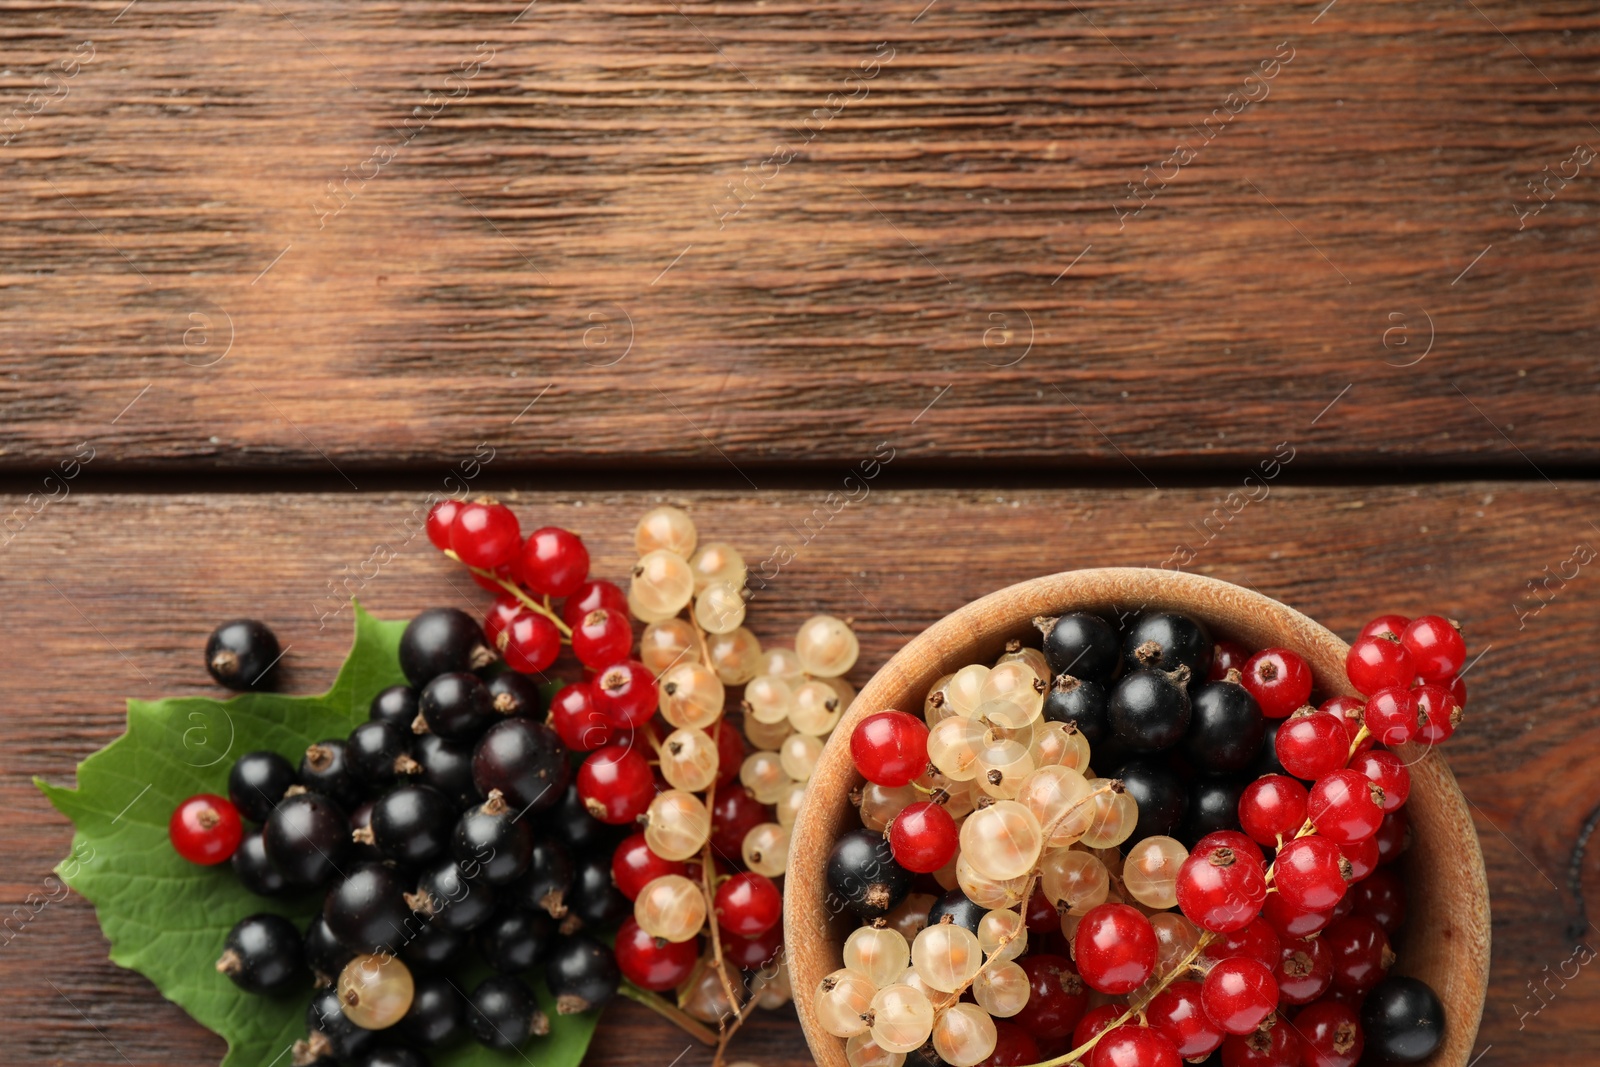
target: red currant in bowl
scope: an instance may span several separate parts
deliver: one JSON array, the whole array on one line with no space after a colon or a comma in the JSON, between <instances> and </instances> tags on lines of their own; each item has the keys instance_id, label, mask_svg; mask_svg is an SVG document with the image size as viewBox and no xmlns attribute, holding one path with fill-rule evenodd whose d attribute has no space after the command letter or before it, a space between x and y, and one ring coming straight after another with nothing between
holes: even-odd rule
<instances>
[{"instance_id":1,"label":"red currant in bowl","mask_svg":"<svg viewBox=\"0 0 1600 1067\"><path fill-rule=\"evenodd\" d=\"M1280 648L1268 648L1253 654L1244 665L1241 682L1255 699L1266 717L1278 719L1286 718L1309 701L1312 688L1312 674L1309 666L1301 656L1291 650Z\"/></svg>"},{"instance_id":2,"label":"red currant in bowl","mask_svg":"<svg viewBox=\"0 0 1600 1067\"><path fill-rule=\"evenodd\" d=\"M1370 695L1364 714L1365 725L1376 742L1394 748L1412 739L1418 727L1416 695L1405 687L1396 686L1383 688Z\"/></svg>"},{"instance_id":3,"label":"red currant in bowl","mask_svg":"<svg viewBox=\"0 0 1600 1067\"><path fill-rule=\"evenodd\" d=\"M782 896L770 878L753 872L744 872L730 877L718 887L714 900L714 912L720 925L733 934L743 937L755 937L767 932L780 920L782 908Z\"/></svg>"},{"instance_id":4,"label":"red currant in bowl","mask_svg":"<svg viewBox=\"0 0 1600 1067\"><path fill-rule=\"evenodd\" d=\"M1465 643L1459 631L1448 619L1435 615L1427 615L1411 620L1400 637L1401 643L1410 655L1417 675L1426 682L1447 682L1460 672L1466 657Z\"/></svg>"},{"instance_id":5,"label":"red currant in bowl","mask_svg":"<svg viewBox=\"0 0 1600 1067\"><path fill-rule=\"evenodd\" d=\"M1158 1031L1149 1027L1126 1024L1111 1031L1097 1045L1090 1060L1090 1067L1182 1067L1182 1061L1173 1043Z\"/></svg>"},{"instance_id":6,"label":"red currant in bowl","mask_svg":"<svg viewBox=\"0 0 1600 1067\"><path fill-rule=\"evenodd\" d=\"M1243 958L1232 958L1218 962L1207 974L1202 985L1202 999L1206 1014L1213 1024L1228 1033L1241 1035L1251 1033L1276 1009L1279 999L1279 989L1271 971L1258 960Z\"/></svg>"},{"instance_id":7,"label":"red currant in bowl","mask_svg":"<svg viewBox=\"0 0 1600 1067\"><path fill-rule=\"evenodd\" d=\"M180 856L192 863L209 866L219 864L229 859L237 849L243 836L242 822L237 810L228 799L212 794L199 794L186 800L179 805L169 820L169 839Z\"/></svg>"},{"instance_id":8,"label":"red currant in bowl","mask_svg":"<svg viewBox=\"0 0 1600 1067\"><path fill-rule=\"evenodd\" d=\"M929 731L924 721L901 711L883 711L863 719L850 735L850 752L857 768L870 782L889 787L906 786L928 767L927 746Z\"/></svg>"},{"instance_id":9,"label":"red currant in bowl","mask_svg":"<svg viewBox=\"0 0 1600 1067\"><path fill-rule=\"evenodd\" d=\"M1342 721L1331 713L1317 711L1304 714L1296 713L1286 721L1276 734L1275 749L1279 762L1295 777L1313 781L1345 766L1349 749L1349 736Z\"/></svg>"},{"instance_id":10,"label":"red currant in bowl","mask_svg":"<svg viewBox=\"0 0 1600 1067\"><path fill-rule=\"evenodd\" d=\"M1416 675L1411 655L1399 640L1381 636L1359 638L1351 645L1346 661L1346 673L1351 683L1359 692L1369 696L1384 688L1409 686Z\"/></svg>"},{"instance_id":11,"label":"red currant in bowl","mask_svg":"<svg viewBox=\"0 0 1600 1067\"><path fill-rule=\"evenodd\" d=\"M1348 866L1334 841L1322 836L1310 835L1286 843L1278 852L1275 861L1275 884L1277 892L1268 896L1270 901L1274 898L1289 908L1309 912L1320 912L1332 909L1342 898L1346 889L1345 871Z\"/></svg>"},{"instance_id":12,"label":"red currant in bowl","mask_svg":"<svg viewBox=\"0 0 1600 1067\"><path fill-rule=\"evenodd\" d=\"M1180 1057L1190 1059L1209 1055L1221 1045L1227 1034L1209 1020L1202 1003L1202 983L1194 981L1176 981L1149 1002L1146 1012L1150 1026L1172 1043Z\"/></svg>"},{"instance_id":13,"label":"red currant in bowl","mask_svg":"<svg viewBox=\"0 0 1600 1067\"><path fill-rule=\"evenodd\" d=\"M1262 867L1251 852L1237 851L1226 846L1215 845L1197 849L1181 864L1176 881L1177 902L1184 915L1203 929L1219 933L1228 933L1247 927L1258 915L1268 889Z\"/></svg>"},{"instance_id":14,"label":"red currant in bowl","mask_svg":"<svg viewBox=\"0 0 1600 1067\"><path fill-rule=\"evenodd\" d=\"M959 831L955 822L942 806L929 802L916 802L901 810L889 827L889 841L896 862L914 873L931 873L939 870L954 858L958 849Z\"/></svg>"},{"instance_id":15,"label":"red currant in bowl","mask_svg":"<svg viewBox=\"0 0 1600 1067\"><path fill-rule=\"evenodd\" d=\"M1446 686L1437 684L1425 684L1412 690L1417 722L1415 740L1427 745L1435 745L1447 740L1452 736L1462 717L1461 703Z\"/></svg>"},{"instance_id":16,"label":"red currant in bowl","mask_svg":"<svg viewBox=\"0 0 1600 1067\"><path fill-rule=\"evenodd\" d=\"M1338 844L1350 844L1372 836L1379 827L1385 814L1383 790L1377 784L1369 780L1359 771L1348 768L1333 772L1319 779L1311 789L1307 805L1308 817L1318 833Z\"/></svg>"},{"instance_id":17,"label":"red currant in bowl","mask_svg":"<svg viewBox=\"0 0 1600 1067\"><path fill-rule=\"evenodd\" d=\"M1092 988L1111 995L1127 994L1144 983L1154 970L1158 948L1156 936L1147 918L1131 906L1107 902L1091 909L1080 921L1074 940L1074 952L1080 976Z\"/></svg>"},{"instance_id":18,"label":"red currant in bowl","mask_svg":"<svg viewBox=\"0 0 1600 1067\"><path fill-rule=\"evenodd\" d=\"M1364 1035L1355 1011L1351 1006L1331 999L1323 999L1304 1008L1295 1018L1294 1026L1301 1042L1301 1066L1306 1067L1355 1067L1361 1060L1364 1047Z\"/></svg>"},{"instance_id":19,"label":"red currant in bowl","mask_svg":"<svg viewBox=\"0 0 1600 1067\"><path fill-rule=\"evenodd\" d=\"M1074 1044L1081 1044L1074 1032L1084 1018L1089 998L1088 988L1066 957L1048 953L1031 952L1017 961L1027 976L1030 986L1029 1000L1013 1019L1029 1032L1046 1041L1054 1041L1074 1035ZM1120 1014L1120 1010L1111 1014L1112 1020Z\"/></svg>"},{"instance_id":20,"label":"red currant in bowl","mask_svg":"<svg viewBox=\"0 0 1600 1067\"><path fill-rule=\"evenodd\" d=\"M1247 786L1241 795L1238 814L1244 831L1259 844L1268 847L1278 847L1279 838L1290 839L1304 823L1308 796L1306 787L1294 779L1284 775L1266 775Z\"/></svg>"}]
</instances>

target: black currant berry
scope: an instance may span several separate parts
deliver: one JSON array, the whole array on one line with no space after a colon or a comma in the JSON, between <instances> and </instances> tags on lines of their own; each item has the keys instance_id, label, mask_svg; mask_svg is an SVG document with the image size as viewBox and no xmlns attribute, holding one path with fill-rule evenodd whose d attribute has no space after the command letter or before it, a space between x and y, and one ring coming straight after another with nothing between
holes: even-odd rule
<instances>
[{"instance_id":1,"label":"black currant berry","mask_svg":"<svg viewBox=\"0 0 1600 1067\"><path fill-rule=\"evenodd\" d=\"M400 1045L384 1045L370 1050L352 1061L352 1067L432 1067L432 1063L425 1053L412 1047Z\"/></svg>"},{"instance_id":2,"label":"black currant berry","mask_svg":"<svg viewBox=\"0 0 1600 1067\"><path fill-rule=\"evenodd\" d=\"M485 802L465 811L456 823L451 842L452 855L469 875L496 886L516 881L528 867L533 847L532 833L527 822L518 818L518 813L512 810L498 791L492 791Z\"/></svg>"},{"instance_id":3,"label":"black currant berry","mask_svg":"<svg viewBox=\"0 0 1600 1067\"><path fill-rule=\"evenodd\" d=\"M433 970L444 970L450 968L460 960L469 943L468 935L460 931L449 930L437 923L427 922L402 947L401 956L411 967L414 974L420 969Z\"/></svg>"},{"instance_id":4,"label":"black currant berry","mask_svg":"<svg viewBox=\"0 0 1600 1067\"><path fill-rule=\"evenodd\" d=\"M400 640L398 653L401 669L413 686L422 687L435 678L446 673L477 671L495 662L499 657L488 644L479 623L463 611L453 608L436 608L422 612L408 624Z\"/></svg>"},{"instance_id":5,"label":"black currant berry","mask_svg":"<svg viewBox=\"0 0 1600 1067\"><path fill-rule=\"evenodd\" d=\"M1187 812L1177 837L1191 850L1199 839L1210 833L1223 830L1241 831L1241 825L1238 816L1238 803L1244 787L1254 779L1244 779L1232 776L1202 776L1196 778L1190 786Z\"/></svg>"},{"instance_id":6,"label":"black currant berry","mask_svg":"<svg viewBox=\"0 0 1600 1067\"><path fill-rule=\"evenodd\" d=\"M1092 746L1098 746L1110 733L1106 689L1099 683L1064 674L1056 677L1045 698L1043 714L1046 720L1074 724Z\"/></svg>"},{"instance_id":7,"label":"black currant berry","mask_svg":"<svg viewBox=\"0 0 1600 1067\"><path fill-rule=\"evenodd\" d=\"M419 692L407 685L395 685L380 691L373 699L369 708L369 721L388 722L409 731L419 711Z\"/></svg>"},{"instance_id":8,"label":"black currant berry","mask_svg":"<svg viewBox=\"0 0 1600 1067\"><path fill-rule=\"evenodd\" d=\"M1186 689L1187 671L1182 669L1169 674L1154 670L1136 669L1125 675L1113 688L1107 706L1108 720L1114 737L1123 745L1137 752L1158 751L1172 747L1182 739L1190 724L1191 706Z\"/></svg>"},{"instance_id":9,"label":"black currant berry","mask_svg":"<svg viewBox=\"0 0 1600 1067\"><path fill-rule=\"evenodd\" d=\"M369 864L354 869L328 892L323 903L322 918L339 942L360 953L395 952L418 926L406 902L407 882L394 868L380 864Z\"/></svg>"},{"instance_id":10,"label":"black currant berry","mask_svg":"<svg viewBox=\"0 0 1600 1067\"><path fill-rule=\"evenodd\" d=\"M610 826L594 818L588 811L574 783L567 787L555 808L541 825L548 823L575 853L602 849L614 844L627 829Z\"/></svg>"},{"instance_id":11,"label":"black currant berry","mask_svg":"<svg viewBox=\"0 0 1600 1067\"><path fill-rule=\"evenodd\" d=\"M302 758L299 770L300 783L309 791L330 797L347 807L353 807L360 801L360 787L351 774L347 761L344 740L328 739L309 746Z\"/></svg>"},{"instance_id":12,"label":"black currant berry","mask_svg":"<svg viewBox=\"0 0 1600 1067\"><path fill-rule=\"evenodd\" d=\"M370 827L372 842L385 857L405 866L418 866L426 864L447 855L455 813L449 799L438 791L426 785L407 784L395 788L374 802Z\"/></svg>"},{"instance_id":13,"label":"black currant berry","mask_svg":"<svg viewBox=\"0 0 1600 1067\"><path fill-rule=\"evenodd\" d=\"M420 781L444 793L458 809L479 802L482 798L472 778L472 745L450 741L433 734L418 736L413 744L413 756L422 767Z\"/></svg>"},{"instance_id":14,"label":"black currant berry","mask_svg":"<svg viewBox=\"0 0 1600 1067\"><path fill-rule=\"evenodd\" d=\"M558 1013L563 1015L580 1013L599 1008L609 1001L619 988L621 976L611 949L587 935L579 934L560 939L553 948L545 970L546 980L550 993L556 997Z\"/></svg>"},{"instance_id":15,"label":"black currant berry","mask_svg":"<svg viewBox=\"0 0 1600 1067\"><path fill-rule=\"evenodd\" d=\"M546 912L512 908L502 911L475 931L477 943L485 962L496 971L506 974L518 974L528 971L540 963L555 940L557 929L555 922Z\"/></svg>"},{"instance_id":16,"label":"black currant berry","mask_svg":"<svg viewBox=\"0 0 1600 1067\"><path fill-rule=\"evenodd\" d=\"M422 689L419 699L419 716L412 726L416 733L434 733L447 738L468 741L476 738L496 719L488 689L482 680L470 673L452 672L433 679Z\"/></svg>"},{"instance_id":17,"label":"black currant berry","mask_svg":"<svg viewBox=\"0 0 1600 1067\"><path fill-rule=\"evenodd\" d=\"M545 703L536 682L526 674L508 670L495 675L487 684L493 710L499 715L508 717L515 716L541 719L545 711Z\"/></svg>"},{"instance_id":18,"label":"black currant berry","mask_svg":"<svg viewBox=\"0 0 1600 1067\"><path fill-rule=\"evenodd\" d=\"M399 777L409 777L421 772L421 767L409 753L414 735L409 728L383 721L368 721L357 726L345 741L345 760L350 773L360 785L373 790L389 785Z\"/></svg>"},{"instance_id":19,"label":"black currant berry","mask_svg":"<svg viewBox=\"0 0 1600 1067\"><path fill-rule=\"evenodd\" d=\"M1427 984L1415 978L1392 976L1381 980L1367 996L1359 1012L1367 1051L1377 1056L1381 1062L1412 1063L1427 1058L1437 1049L1444 1035L1446 1021L1443 1003Z\"/></svg>"},{"instance_id":20,"label":"black currant berry","mask_svg":"<svg viewBox=\"0 0 1600 1067\"><path fill-rule=\"evenodd\" d=\"M1067 674L1080 679L1107 683L1116 675L1120 659L1120 643L1116 633L1108 623L1095 616L1082 613L1071 613L1052 619L1041 617L1034 622L1044 635L1043 652L1053 675Z\"/></svg>"},{"instance_id":21,"label":"black currant berry","mask_svg":"<svg viewBox=\"0 0 1600 1067\"><path fill-rule=\"evenodd\" d=\"M346 964L357 954L341 943L320 913L310 922L303 941L306 964L312 971L318 985L325 986L333 984Z\"/></svg>"},{"instance_id":22,"label":"black currant berry","mask_svg":"<svg viewBox=\"0 0 1600 1067\"><path fill-rule=\"evenodd\" d=\"M604 851L582 854L576 861L571 891L566 900L569 912L562 929L569 929L580 924L587 929L602 929L616 924L633 911L633 905L619 890L612 879L610 857Z\"/></svg>"},{"instance_id":23,"label":"black currant berry","mask_svg":"<svg viewBox=\"0 0 1600 1067\"><path fill-rule=\"evenodd\" d=\"M267 857L261 830L245 832L230 861L235 874L242 885L250 892L260 896L277 896L287 892L288 882Z\"/></svg>"},{"instance_id":24,"label":"black currant berry","mask_svg":"<svg viewBox=\"0 0 1600 1067\"><path fill-rule=\"evenodd\" d=\"M1276 752L1276 737L1280 728L1286 720L1268 720L1264 727L1261 746L1249 768L1249 774L1254 778L1274 774L1292 777L1278 759Z\"/></svg>"},{"instance_id":25,"label":"black currant berry","mask_svg":"<svg viewBox=\"0 0 1600 1067\"><path fill-rule=\"evenodd\" d=\"M469 930L485 922L493 912L495 901L493 890L485 884L471 882L454 861L447 860L425 871L419 879L417 891L407 899L413 910L436 925L458 932Z\"/></svg>"},{"instance_id":26,"label":"black currant berry","mask_svg":"<svg viewBox=\"0 0 1600 1067\"><path fill-rule=\"evenodd\" d=\"M271 689L276 677L281 651L275 635L264 623L253 620L234 620L220 625L210 634L205 647L206 669L217 683L235 691L267 691Z\"/></svg>"},{"instance_id":27,"label":"black currant berry","mask_svg":"<svg viewBox=\"0 0 1600 1067\"><path fill-rule=\"evenodd\" d=\"M554 730L542 723L522 718L514 718L496 723L480 740L473 754L473 778L480 792L485 796L498 789L507 802L520 813L525 810L535 812L551 808L560 802L569 782L570 768L567 751Z\"/></svg>"},{"instance_id":28,"label":"black currant berry","mask_svg":"<svg viewBox=\"0 0 1600 1067\"><path fill-rule=\"evenodd\" d=\"M961 889L957 888L947 892L936 901L929 910L928 925L934 925L947 920L964 927L977 934L980 921L987 912L986 909L970 900Z\"/></svg>"},{"instance_id":29,"label":"black currant berry","mask_svg":"<svg viewBox=\"0 0 1600 1067\"><path fill-rule=\"evenodd\" d=\"M226 975L238 986L248 992L269 995L284 992L302 983L306 976L301 935L289 919L273 914L258 914L247 917L234 926L225 939L223 952L216 964L217 971Z\"/></svg>"},{"instance_id":30,"label":"black currant berry","mask_svg":"<svg viewBox=\"0 0 1600 1067\"><path fill-rule=\"evenodd\" d=\"M1149 613L1137 618L1123 640L1122 651L1123 664L1130 670L1149 669L1171 672L1180 666L1188 667L1191 679L1204 678L1210 666L1213 650L1211 638L1204 624L1185 616L1163 613Z\"/></svg>"},{"instance_id":31,"label":"black currant berry","mask_svg":"<svg viewBox=\"0 0 1600 1067\"><path fill-rule=\"evenodd\" d=\"M338 871L350 842L350 826L344 811L333 801L320 794L307 792L286 796L272 812L263 828L263 840L267 857L291 885L298 888L311 888L323 884Z\"/></svg>"},{"instance_id":32,"label":"black currant berry","mask_svg":"<svg viewBox=\"0 0 1600 1067\"><path fill-rule=\"evenodd\" d=\"M1125 791L1134 798L1138 807L1138 818L1135 830L1128 840L1129 846L1151 836L1172 836L1185 817L1188 803L1187 792L1178 777L1157 759L1141 758L1127 761L1112 777L1122 780Z\"/></svg>"},{"instance_id":33,"label":"black currant berry","mask_svg":"<svg viewBox=\"0 0 1600 1067\"><path fill-rule=\"evenodd\" d=\"M886 915L897 907L909 892L914 875L894 861L889 844L882 833L863 828L846 833L836 841L828 859L826 874L832 898L829 903L841 902L862 918L871 919Z\"/></svg>"},{"instance_id":34,"label":"black currant berry","mask_svg":"<svg viewBox=\"0 0 1600 1067\"><path fill-rule=\"evenodd\" d=\"M1212 681L1202 685L1194 694L1190 727L1183 745L1183 752L1199 770L1211 772L1232 772L1247 769L1258 756L1266 730L1266 721L1256 701L1243 686L1231 681Z\"/></svg>"},{"instance_id":35,"label":"black currant berry","mask_svg":"<svg viewBox=\"0 0 1600 1067\"><path fill-rule=\"evenodd\" d=\"M538 1007L534 995L521 980L508 976L496 976L484 980L471 994L471 1011L467 1012L469 1026L479 1042L488 1047L505 1051L517 1050L532 1036L548 1034L550 1025L548 1019Z\"/></svg>"},{"instance_id":36,"label":"black currant berry","mask_svg":"<svg viewBox=\"0 0 1600 1067\"><path fill-rule=\"evenodd\" d=\"M540 910L558 920L568 914L567 899L571 892L575 870L571 854L566 845L554 838L533 843L527 872L513 890L514 897L526 908Z\"/></svg>"},{"instance_id":37,"label":"black currant berry","mask_svg":"<svg viewBox=\"0 0 1600 1067\"><path fill-rule=\"evenodd\" d=\"M350 815L351 835L352 840L347 853L348 864L376 863L383 862L386 857L377 849L370 829L373 802L365 802L356 808Z\"/></svg>"},{"instance_id":38,"label":"black currant berry","mask_svg":"<svg viewBox=\"0 0 1600 1067\"><path fill-rule=\"evenodd\" d=\"M335 989L330 987L315 992L307 1008L306 1021L309 1036L304 1043L297 1042L294 1051L294 1063L315 1063L325 1058L343 1062L351 1061L375 1046L379 1032L358 1027L344 1014L339 995Z\"/></svg>"},{"instance_id":39,"label":"black currant berry","mask_svg":"<svg viewBox=\"0 0 1600 1067\"><path fill-rule=\"evenodd\" d=\"M297 783L295 768L282 756L272 751L254 751L241 756L230 769L228 791L229 798L242 816L251 822L263 823L288 789Z\"/></svg>"},{"instance_id":40,"label":"black currant berry","mask_svg":"<svg viewBox=\"0 0 1600 1067\"><path fill-rule=\"evenodd\" d=\"M439 1048L453 1045L464 1039L467 1033L465 1002L450 981L442 975L421 975L414 977L414 989L411 1007L397 1026L403 1036L426 1048Z\"/></svg>"}]
</instances>

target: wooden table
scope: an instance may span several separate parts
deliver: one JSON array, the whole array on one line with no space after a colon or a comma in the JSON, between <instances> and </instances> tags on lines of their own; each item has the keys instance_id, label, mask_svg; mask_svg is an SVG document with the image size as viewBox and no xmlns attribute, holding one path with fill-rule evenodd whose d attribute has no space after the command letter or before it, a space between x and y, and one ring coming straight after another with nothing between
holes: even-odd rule
<instances>
[{"instance_id":1,"label":"wooden table","mask_svg":"<svg viewBox=\"0 0 1600 1067\"><path fill-rule=\"evenodd\" d=\"M1595 933L1584 902L1600 885L1588 840L1600 816L1596 577L1595 157L1600 20L1579 4L1071 2L569 3L45 2L0 7L0 517L8 644L0 698L10 730L0 752L0 904L19 905L66 851L70 833L29 780L70 781L74 764L122 730L122 697L209 692L198 651L211 624L242 612L269 619L289 645L287 685L305 693L327 684L347 644L346 589L385 616L482 598L402 525L431 493L494 490L530 519L572 525L592 544L597 574L624 574L634 515L657 499L678 501L755 562L794 549L751 608L757 633L781 641L813 610L854 616L864 641L857 682L919 628L984 591L1044 571L1099 564L1176 565L1258 588L1348 635L1375 612L1436 610L1463 621L1474 650L1469 718L1449 755L1478 819L1495 905L1494 978L1479 1043L1489 1064L1591 1063L1600 1044L1600 984L1552 977ZM209 1065L222 1046L106 955L90 908L75 896L48 906L0 951L6 1063ZM677 1032L626 1004L611 1014L590 1061L658 1067L684 1049ZM791 1016L762 1016L735 1049L766 1066L809 1062ZM398 553L373 576L375 545Z\"/></svg>"}]
</instances>

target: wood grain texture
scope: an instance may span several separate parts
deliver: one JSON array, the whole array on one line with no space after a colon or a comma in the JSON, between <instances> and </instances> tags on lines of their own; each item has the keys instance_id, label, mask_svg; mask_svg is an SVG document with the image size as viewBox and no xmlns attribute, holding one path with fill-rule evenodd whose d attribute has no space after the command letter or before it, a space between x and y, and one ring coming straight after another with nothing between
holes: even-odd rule
<instances>
[{"instance_id":1,"label":"wood grain texture","mask_svg":"<svg viewBox=\"0 0 1600 1067\"><path fill-rule=\"evenodd\" d=\"M1521 462L1591 463L1600 453L1594 361L1596 164L1573 160L1576 146L1598 146L1600 19L1573 0L1544 5L1160 0L1047 4L1024 0L789 3L387 2L0 2L0 175L8 194L0 247L0 469L39 471L94 441L100 469L337 469L355 485L369 469L455 461L489 440L511 464L733 464L757 482L765 464L858 459L891 433L914 462L1020 460L1059 470L1128 472L1118 450L1156 468L1255 461L1295 426L1307 464Z\"/></svg>"},{"instance_id":2,"label":"wood grain texture","mask_svg":"<svg viewBox=\"0 0 1600 1067\"><path fill-rule=\"evenodd\" d=\"M820 609L854 617L863 648L856 684L917 632L965 602L1038 573L1100 565L1160 566L1180 540L1197 553L1188 568L1261 591L1348 636L1379 610L1438 610L1462 621L1478 660L1469 673L1469 718L1447 750L1482 839L1493 905L1493 971L1480 1040L1498 1065L1590 1062L1600 1039L1600 991L1590 967L1573 969L1574 943L1595 944L1583 900L1600 901L1600 860L1573 847L1600 802L1600 782L1589 767L1600 733L1592 698L1600 673L1592 648L1600 607L1592 560L1531 599L1528 580L1573 571L1574 545L1594 546L1600 490L1580 484L1473 484L1434 489L1279 489L1219 523L1212 491L966 493L897 491L886 473L869 496L819 524L809 494L684 495L701 528L742 547L759 575L770 546L787 545L796 553L752 602L753 629L766 640L786 640L804 617ZM380 544L397 555L374 577L349 583L376 613L395 618L432 604L486 600L402 525L417 495L77 496L45 509L3 549L7 652L0 693L8 730L0 754L0 903L20 907L67 849L70 830L29 783L32 774L69 782L74 764L122 730L122 697L211 693L198 660L205 633L217 620L245 612L270 620L287 646L285 686L306 693L328 685L348 644L348 612L326 621L328 585L358 573ZM44 907L0 949L0 984L11 996L0 1023L7 1061L25 1065L156 1064L193 1067L216 1062L221 1047L138 978L109 964L89 906L72 897ZM656 495L522 495L512 500L525 520L566 524L585 535L599 575L620 576L631 563L632 520ZM686 1047L671 1027L624 1008L604 1029L590 1061L660 1067ZM737 1051L769 1067L810 1063L794 1021L763 1016ZM1209 544L1196 526L1212 523ZM706 1059L692 1049L685 1067Z\"/></svg>"}]
</instances>

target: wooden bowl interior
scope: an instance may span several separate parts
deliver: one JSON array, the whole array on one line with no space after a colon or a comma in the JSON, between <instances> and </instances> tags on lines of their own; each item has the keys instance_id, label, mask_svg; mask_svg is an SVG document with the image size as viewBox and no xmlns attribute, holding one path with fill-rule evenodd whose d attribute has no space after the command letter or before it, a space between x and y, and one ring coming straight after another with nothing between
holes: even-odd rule
<instances>
[{"instance_id":1,"label":"wooden bowl interior","mask_svg":"<svg viewBox=\"0 0 1600 1067\"><path fill-rule=\"evenodd\" d=\"M1113 568L1059 573L1008 587L955 611L909 642L868 682L824 749L794 828L785 896L786 951L797 1009L815 1060L824 1067L847 1067L843 1041L821 1030L810 1007L819 979L841 966L842 941L856 924L852 916L829 907L824 867L833 841L860 822L847 794L861 782L849 755L848 738L856 723L867 715L894 707L920 716L925 694L939 677L971 662L992 663L1014 637L1037 647L1040 637L1031 620L1036 616L1087 610L1113 619L1118 612L1181 611L1206 622L1216 639L1232 639L1252 648L1282 645L1302 653L1311 665L1319 695L1351 693L1343 668L1348 645L1313 620L1264 596L1211 578L1151 569ZM1407 808L1414 838L1403 861L1410 917L1398 940L1397 971L1425 980L1443 1000L1448 1021L1445 1041L1429 1063L1438 1067L1464 1067L1472 1050L1487 989L1490 930L1486 879L1476 833L1453 775L1439 755L1405 746L1399 754L1410 764L1413 786Z\"/></svg>"}]
</instances>

